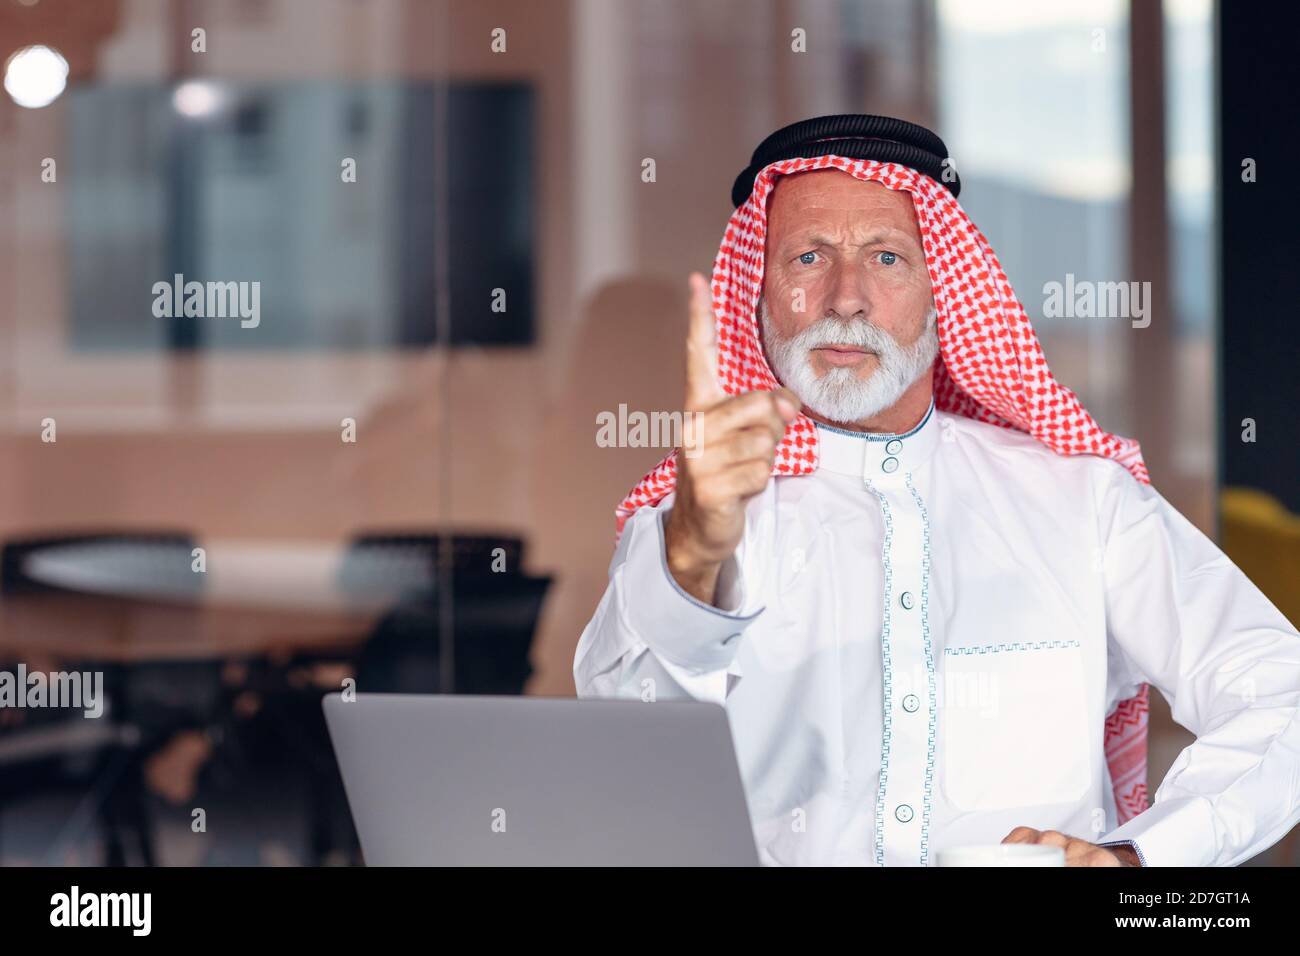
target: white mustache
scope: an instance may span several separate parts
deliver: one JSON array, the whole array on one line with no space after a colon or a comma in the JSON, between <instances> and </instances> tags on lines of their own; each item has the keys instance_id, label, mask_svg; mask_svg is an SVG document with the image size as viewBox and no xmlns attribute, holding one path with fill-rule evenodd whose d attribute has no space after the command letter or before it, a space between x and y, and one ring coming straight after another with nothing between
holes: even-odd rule
<instances>
[{"instance_id":1,"label":"white mustache","mask_svg":"<svg viewBox=\"0 0 1300 956\"><path fill-rule=\"evenodd\" d=\"M883 329L865 320L845 320L827 317L816 322L788 340L788 345L805 351L833 345L846 345L865 349L876 354L881 354L900 347L896 339Z\"/></svg>"},{"instance_id":2,"label":"white mustache","mask_svg":"<svg viewBox=\"0 0 1300 956\"><path fill-rule=\"evenodd\" d=\"M848 320L826 316L785 341L785 346L806 350L836 345L844 345L862 348L879 355L903 348L896 338L882 328L867 320ZM928 331L937 319L937 311L932 307L927 314L923 332Z\"/></svg>"}]
</instances>

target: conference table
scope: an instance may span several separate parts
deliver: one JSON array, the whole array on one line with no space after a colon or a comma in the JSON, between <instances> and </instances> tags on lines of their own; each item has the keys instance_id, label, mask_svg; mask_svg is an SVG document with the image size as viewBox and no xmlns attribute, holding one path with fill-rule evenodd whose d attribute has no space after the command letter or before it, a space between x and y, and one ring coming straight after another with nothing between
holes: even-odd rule
<instances>
[{"instance_id":1,"label":"conference table","mask_svg":"<svg viewBox=\"0 0 1300 956\"><path fill-rule=\"evenodd\" d=\"M0 597L0 661L22 661L29 671L69 666L102 670L113 707L103 721L66 721L0 737L0 767L15 768L46 753L100 751L110 758L98 775L101 781L115 780L93 811L104 821L106 864L126 863L126 845L137 844L146 864L156 858L145 808L143 760L169 730L199 723L214 728L227 726L226 714L243 689L256 688L260 696L308 693L293 714L310 723L314 696L336 688L383 616L405 599L434 592L434 568L411 549L358 549L350 544L308 541L203 540L206 569L196 573L190 543L88 540L39 546L22 556L19 577L28 585ZM296 757L313 777L310 817L315 855L326 853L332 780L321 768L320 741L303 731L304 753Z\"/></svg>"},{"instance_id":2,"label":"conference table","mask_svg":"<svg viewBox=\"0 0 1300 956\"><path fill-rule=\"evenodd\" d=\"M304 541L204 540L206 570L193 572L191 550L172 543L94 542L56 544L34 550L23 559L23 573L32 580L59 590L7 595L0 599L0 658L62 658L121 662L288 655L313 651L339 651L363 642L381 615L408 596L434 592L434 569L416 554L370 554L339 544Z\"/></svg>"}]
</instances>

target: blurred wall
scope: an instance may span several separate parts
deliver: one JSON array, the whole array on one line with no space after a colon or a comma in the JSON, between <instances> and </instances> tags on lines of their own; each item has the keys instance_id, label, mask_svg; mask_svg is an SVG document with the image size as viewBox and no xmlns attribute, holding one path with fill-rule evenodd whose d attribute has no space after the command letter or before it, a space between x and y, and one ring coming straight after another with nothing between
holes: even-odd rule
<instances>
[{"instance_id":1,"label":"blurred wall","mask_svg":"<svg viewBox=\"0 0 1300 956\"><path fill-rule=\"evenodd\" d=\"M34 112L0 101L0 535L73 526L177 526L205 536L342 540L354 529L403 526L508 529L527 538L529 570L556 575L535 649L533 693L572 694L572 650L604 587L617 501L667 450L596 447L596 413L676 408L681 396L686 273L710 268L728 215L730 183L762 136L795 119L836 111L871 111L936 124L934 5L906 0L736 0L617 3L606 0L372 0L120 0L87 17L81 4L44 0L37 28L21 20L22 40L73 49L71 83L325 78L498 79L531 83L536 96L536 348L350 352L80 354L67 349L66 191L40 182L40 162L66 150L66 99ZM1088 400L1123 375L1126 395L1142 401L1139 369L1112 367L1113 343L1064 332L1045 346L1059 376ZM1206 528L1209 482L1197 472L1187 493L1169 496ZM1209 405L1196 380L1208 365L1204 348L1190 354L1182 381ZM18 18L0 19L5 50L19 39ZM358 444L338 440L343 417L358 419ZM190 53L190 29L207 29L208 53ZM40 442L41 420L58 420L58 444ZM806 30L808 53L791 53L793 27ZM491 30L506 29L507 53L491 52ZM656 160L656 181L640 178L645 158ZM1035 289L1019 289L1032 315Z\"/></svg>"}]
</instances>

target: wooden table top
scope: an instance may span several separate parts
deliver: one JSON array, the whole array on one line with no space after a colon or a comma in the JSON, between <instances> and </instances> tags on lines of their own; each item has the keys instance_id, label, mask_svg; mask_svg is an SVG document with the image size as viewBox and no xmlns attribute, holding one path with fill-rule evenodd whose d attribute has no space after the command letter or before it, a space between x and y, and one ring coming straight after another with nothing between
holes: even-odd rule
<instances>
[{"instance_id":1,"label":"wooden table top","mask_svg":"<svg viewBox=\"0 0 1300 956\"><path fill-rule=\"evenodd\" d=\"M358 647L374 629L383 611L368 610L322 609L318 611L154 602L78 594L36 594L0 597L0 659L35 661L46 658L124 663L169 660L207 660L347 651Z\"/></svg>"}]
</instances>

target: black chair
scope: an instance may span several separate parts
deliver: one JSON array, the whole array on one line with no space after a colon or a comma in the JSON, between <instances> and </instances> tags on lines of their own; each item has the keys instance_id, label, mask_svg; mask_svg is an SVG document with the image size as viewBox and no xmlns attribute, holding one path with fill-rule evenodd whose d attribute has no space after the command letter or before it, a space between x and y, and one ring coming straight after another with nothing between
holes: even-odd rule
<instances>
[{"instance_id":1,"label":"black chair","mask_svg":"<svg viewBox=\"0 0 1300 956\"><path fill-rule=\"evenodd\" d=\"M402 599L380 621L356 661L358 690L373 692L435 693L444 691L442 641L450 638L454 672L449 683L455 693L519 694L532 670L528 655L550 578L529 576L523 572L524 546L521 538L498 534L400 534L368 533L357 536L344 563L344 579L363 563L425 569L425 586L407 588Z\"/></svg>"},{"instance_id":2,"label":"black chair","mask_svg":"<svg viewBox=\"0 0 1300 956\"><path fill-rule=\"evenodd\" d=\"M450 633L445 633L444 609L438 597L399 605L383 617L362 650L356 663L357 689L363 692L396 693L444 693L442 641L448 637L452 642L453 671L450 689L454 693L519 695L533 670L529 659L533 637L550 578L518 575L491 582L459 579L451 588Z\"/></svg>"}]
</instances>

